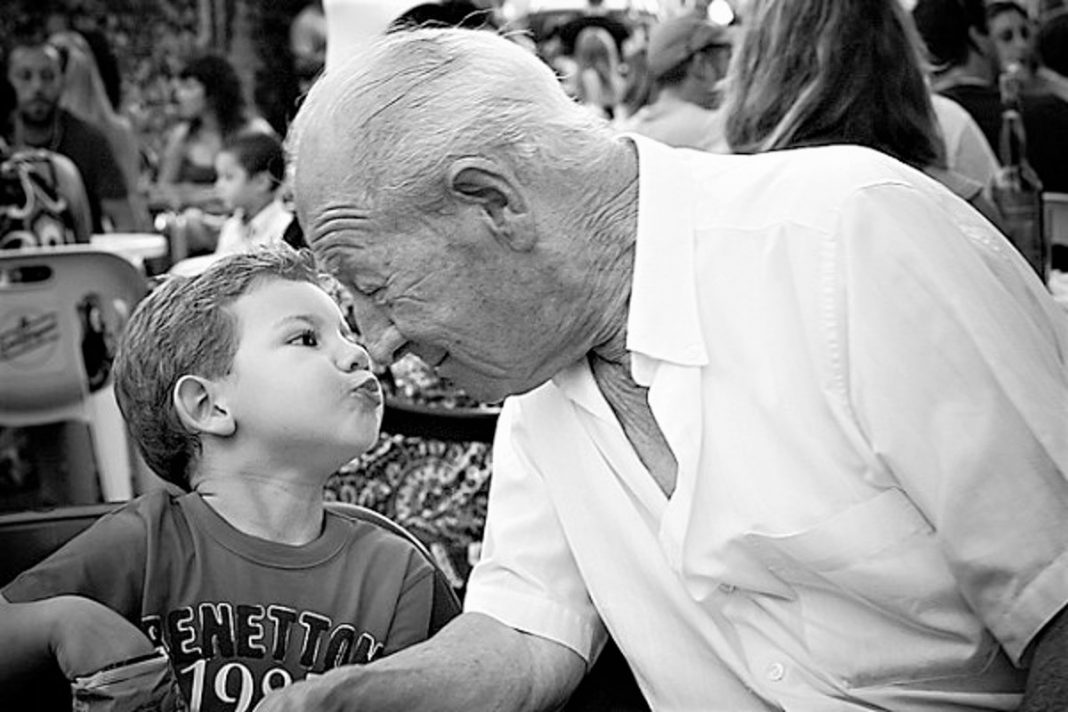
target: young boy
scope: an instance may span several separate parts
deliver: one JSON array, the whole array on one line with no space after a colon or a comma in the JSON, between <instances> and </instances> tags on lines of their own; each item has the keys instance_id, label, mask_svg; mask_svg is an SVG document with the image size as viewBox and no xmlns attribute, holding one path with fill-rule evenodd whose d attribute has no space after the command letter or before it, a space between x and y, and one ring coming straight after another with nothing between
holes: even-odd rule
<instances>
[{"instance_id":1,"label":"young boy","mask_svg":"<svg viewBox=\"0 0 1068 712\"><path fill-rule=\"evenodd\" d=\"M117 660L165 647L191 710L250 710L267 691L344 664L367 662L429 637L434 569L408 541L370 525L324 510L323 484L336 469L375 442L382 414L382 395L363 348L356 344L335 302L321 288L311 254L281 247L228 257L196 277L167 279L138 306L124 333L115 365L116 396L141 454L156 473L185 492L154 491L112 513L3 589L0 605L0 681L16 680L37 662L53 660L71 680Z\"/></svg>"},{"instance_id":2,"label":"young boy","mask_svg":"<svg viewBox=\"0 0 1068 712\"><path fill-rule=\"evenodd\" d=\"M278 196L285 176L284 148L279 139L272 135L258 132L247 132L239 135L227 143L216 156L215 163L216 174L215 191L231 214L221 225L214 253L181 260L170 269L173 274L189 275L198 273L223 256L247 251L259 247L279 244L294 216Z\"/></svg>"}]
</instances>

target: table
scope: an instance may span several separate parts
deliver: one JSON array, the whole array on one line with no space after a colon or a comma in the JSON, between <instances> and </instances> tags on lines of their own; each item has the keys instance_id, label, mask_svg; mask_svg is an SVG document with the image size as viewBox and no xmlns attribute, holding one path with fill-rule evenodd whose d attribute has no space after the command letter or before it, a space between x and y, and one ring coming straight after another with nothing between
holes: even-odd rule
<instances>
[{"instance_id":1,"label":"table","mask_svg":"<svg viewBox=\"0 0 1068 712\"><path fill-rule=\"evenodd\" d=\"M167 257L169 249L167 237L156 233L105 233L91 235L90 244L94 247L121 255L126 258L140 269L144 269L144 260L149 259L157 259Z\"/></svg>"}]
</instances>

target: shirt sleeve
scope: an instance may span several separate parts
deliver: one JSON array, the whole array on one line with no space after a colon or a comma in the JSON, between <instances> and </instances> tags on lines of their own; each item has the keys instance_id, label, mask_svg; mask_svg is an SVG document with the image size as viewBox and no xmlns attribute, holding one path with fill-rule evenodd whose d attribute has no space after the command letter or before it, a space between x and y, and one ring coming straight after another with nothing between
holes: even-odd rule
<instances>
[{"instance_id":1,"label":"shirt sleeve","mask_svg":"<svg viewBox=\"0 0 1068 712\"><path fill-rule=\"evenodd\" d=\"M4 598L13 603L28 602L60 595L80 595L94 600L116 611L136 624L140 624L141 602L146 563L146 527L144 521L130 509L123 509L104 516L40 563L22 573L2 590Z\"/></svg>"},{"instance_id":2,"label":"shirt sleeve","mask_svg":"<svg viewBox=\"0 0 1068 712\"><path fill-rule=\"evenodd\" d=\"M430 625L434 599L434 572L430 564L419 555L413 552L410 558L402 591L397 601L392 622L384 645L384 654L387 655L425 640L431 635Z\"/></svg>"},{"instance_id":3,"label":"shirt sleeve","mask_svg":"<svg viewBox=\"0 0 1068 712\"><path fill-rule=\"evenodd\" d=\"M514 444L509 434L519 407L515 399L509 399L502 410L493 447L493 471L481 558L471 573L463 610L486 614L518 630L552 640L573 650L589 663L596 658L607 637L604 626L594 607L573 557L544 483L533 465Z\"/></svg>"},{"instance_id":4,"label":"shirt sleeve","mask_svg":"<svg viewBox=\"0 0 1068 712\"><path fill-rule=\"evenodd\" d=\"M1068 370L1068 316L1050 297L1032 271L1011 245L974 211L947 193L939 202L919 199L917 190L901 186L881 186L861 192L840 215L842 275L846 330L837 337L843 345L844 378L857 423L885 470L931 524L965 600L1018 663L1032 637L1068 602Z\"/></svg>"}]
</instances>

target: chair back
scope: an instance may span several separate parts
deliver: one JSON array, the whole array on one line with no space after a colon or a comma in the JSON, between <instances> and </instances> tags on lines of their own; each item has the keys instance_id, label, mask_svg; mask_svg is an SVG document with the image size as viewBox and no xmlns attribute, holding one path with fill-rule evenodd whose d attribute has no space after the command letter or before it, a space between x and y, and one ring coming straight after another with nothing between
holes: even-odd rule
<instances>
[{"instance_id":1,"label":"chair back","mask_svg":"<svg viewBox=\"0 0 1068 712\"><path fill-rule=\"evenodd\" d=\"M88 395L110 383L110 366L117 338L137 302L147 293L145 277L127 260L115 254L84 246L60 246L0 252L0 426L28 426L70 419L86 419L83 408Z\"/></svg>"},{"instance_id":2,"label":"chair back","mask_svg":"<svg viewBox=\"0 0 1068 712\"><path fill-rule=\"evenodd\" d=\"M1060 245L1062 249L1068 249L1068 193L1044 192L1042 196L1043 210L1043 222L1047 240L1051 247Z\"/></svg>"}]
</instances>

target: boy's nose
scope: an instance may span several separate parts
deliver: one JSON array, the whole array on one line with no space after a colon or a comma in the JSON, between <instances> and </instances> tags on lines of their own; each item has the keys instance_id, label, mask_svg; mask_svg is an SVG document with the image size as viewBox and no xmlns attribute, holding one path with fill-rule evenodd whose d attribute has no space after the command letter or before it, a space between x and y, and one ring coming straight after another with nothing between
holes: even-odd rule
<instances>
[{"instance_id":1,"label":"boy's nose","mask_svg":"<svg viewBox=\"0 0 1068 712\"><path fill-rule=\"evenodd\" d=\"M370 357L367 351L359 345L346 343L339 359L339 367L344 371L349 372L363 370L370 370Z\"/></svg>"}]
</instances>

